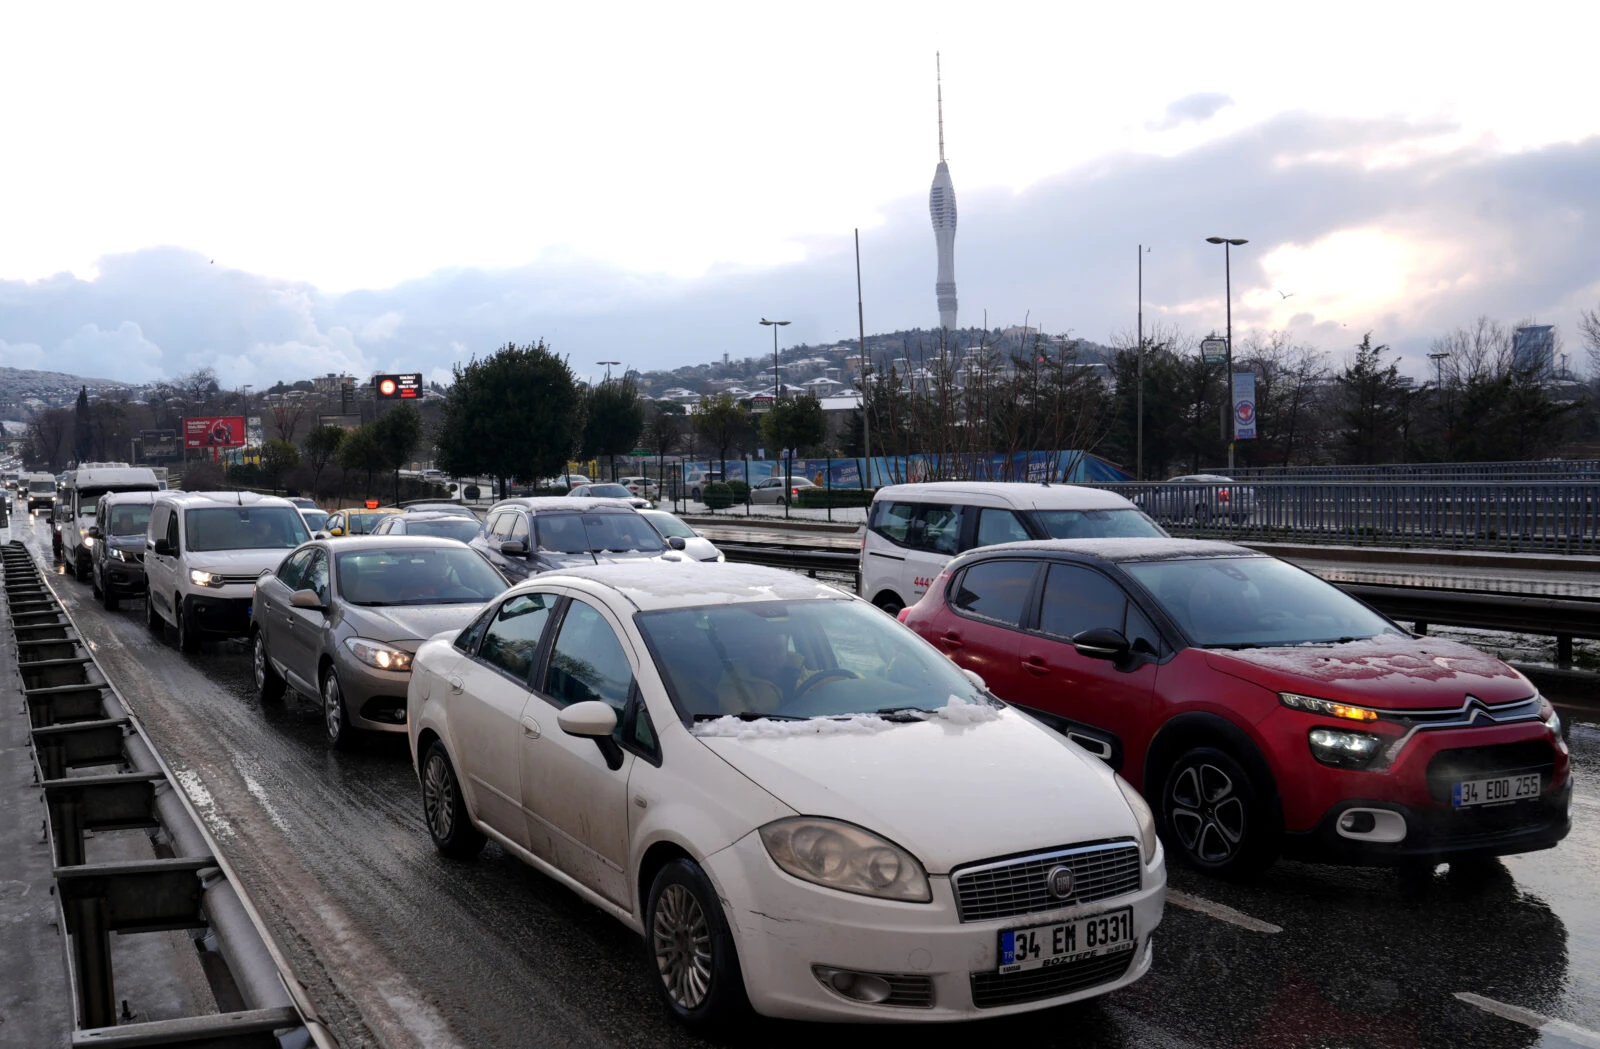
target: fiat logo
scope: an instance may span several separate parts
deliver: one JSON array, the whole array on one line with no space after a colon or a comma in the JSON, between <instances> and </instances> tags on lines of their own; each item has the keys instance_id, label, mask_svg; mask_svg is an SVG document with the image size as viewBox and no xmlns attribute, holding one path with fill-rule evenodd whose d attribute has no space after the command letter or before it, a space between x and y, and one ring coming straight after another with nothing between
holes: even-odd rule
<instances>
[{"instance_id":1,"label":"fiat logo","mask_svg":"<svg viewBox=\"0 0 1600 1049\"><path fill-rule=\"evenodd\" d=\"M1052 896L1059 899L1065 899L1072 894L1075 880L1072 870L1064 866L1057 866L1050 871L1047 876L1047 889Z\"/></svg>"}]
</instances>

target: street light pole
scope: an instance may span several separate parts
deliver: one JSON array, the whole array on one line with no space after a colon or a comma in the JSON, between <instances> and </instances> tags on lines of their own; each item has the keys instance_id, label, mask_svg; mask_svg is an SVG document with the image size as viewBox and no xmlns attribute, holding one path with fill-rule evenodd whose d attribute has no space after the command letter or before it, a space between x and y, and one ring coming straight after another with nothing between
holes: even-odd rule
<instances>
[{"instance_id":1,"label":"street light pole","mask_svg":"<svg viewBox=\"0 0 1600 1049\"><path fill-rule=\"evenodd\" d=\"M1143 392L1144 374L1144 343L1142 331L1142 257L1145 250L1142 244L1137 245L1138 253L1137 360L1137 390L1136 427L1137 433L1136 480L1143 481L1144 419Z\"/></svg>"},{"instance_id":2,"label":"street light pole","mask_svg":"<svg viewBox=\"0 0 1600 1049\"><path fill-rule=\"evenodd\" d=\"M764 326L772 327L774 338L774 403L783 392L779 377L778 327L790 324L788 320L775 321L762 318L759 323Z\"/></svg>"},{"instance_id":3,"label":"street light pole","mask_svg":"<svg viewBox=\"0 0 1600 1049\"><path fill-rule=\"evenodd\" d=\"M858 320L861 364L860 369L862 386L861 397L863 432L864 469L862 477L862 489L868 488L871 469L870 436L870 416L868 410L869 384L869 372L864 331L864 314L862 302L860 257L859 246L859 230L855 229L856 272L858 288Z\"/></svg>"},{"instance_id":4,"label":"street light pole","mask_svg":"<svg viewBox=\"0 0 1600 1049\"><path fill-rule=\"evenodd\" d=\"M1234 468L1234 456L1236 420L1231 419L1235 411L1234 404L1233 370L1231 332L1231 246L1238 246L1248 243L1247 239L1214 237L1205 238L1208 243L1224 245L1225 252L1225 287L1227 330L1226 334L1227 352L1226 360L1227 378L1227 395L1225 408L1231 424L1224 430L1228 441L1228 468L1231 474Z\"/></svg>"},{"instance_id":5,"label":"street light pole","mask_svg":"<svg viewBox=\"0 0 1600 1049\"><path fill-rule=\"evenodd\" d=\"M600 361L594 362L598 365L606 367L606 371L604 381L609 382L611 378L611 366L620 364L620 361L610 360L605 361Z\"/></svg>"}]
</instances>

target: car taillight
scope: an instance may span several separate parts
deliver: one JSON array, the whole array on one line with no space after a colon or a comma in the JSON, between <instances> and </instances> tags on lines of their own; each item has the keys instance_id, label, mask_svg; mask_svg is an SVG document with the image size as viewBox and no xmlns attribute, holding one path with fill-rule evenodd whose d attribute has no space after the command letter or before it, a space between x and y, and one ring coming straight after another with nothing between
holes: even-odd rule
<instances>
[{"instance_id":1,"label":"car taillight","mask_svg":"<svg viewBox=\"0 0 1600 1049\"><path fill-rule=\"evenodd\" d=\"M1227 489L1222 489L1218 491L1219 501L1225 503L1229 501L1229 493Z\"/></svg>"},{"instance_id":2,"label":"car taillight","mask_svg":"<svg viewBox=\"0 0 1600 1049\"><path fill-rule=\"evenodd\" d=\"M800 490L798 486L796 486L791 488L791 494L797 496Z\"/></svg>"}]
</instances>

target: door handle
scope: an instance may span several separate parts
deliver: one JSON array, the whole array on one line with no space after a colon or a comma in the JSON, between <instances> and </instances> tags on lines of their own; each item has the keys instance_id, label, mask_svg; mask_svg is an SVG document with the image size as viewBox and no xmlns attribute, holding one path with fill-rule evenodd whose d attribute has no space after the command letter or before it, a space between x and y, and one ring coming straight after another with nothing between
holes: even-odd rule
<instances>
[{"instance_id":1,"label":"door handle","mask_svg":"<svg viewBox=\"0 0 1600 1049\"><path fill-rule=\"evenodd\" d=\"M541 738L542 731L537 721L530 717L524 716L521 721L524 736L531 739L537 739Z\"/></svg>"},{"instance_id":2,"label":"door handle","mask_svg":"<svg viewBox=\"0 0 1600 1049\"><path fill-rule=\"evenodd\" d=\"M1021 667L1030 673L1042 676L1050 673L1050 667L1036 656L1030 656L1024 658L1021 662Z\"/></svg>"},{"instance_id":3,"label":"door handle","mask_svg":"<svg viewBox=\"0 0 1600 1049\"><path fill-rule=\"evenodd\" d=\"M964 643L959 635L954 632L948 632L939 638L941 644L949 648L960 648L964 647Z\"/></svg>"},{"instance_id":4,"label":"door handle","mask_svg":"<svg viewBox=\"0 0 1600 1049\"><path fill-rule=\"evenodd\" d=\"M464 690L464 683L459 677L451 676L447 680L451 694L462 694Z\"/></svg>"}]
</instances>

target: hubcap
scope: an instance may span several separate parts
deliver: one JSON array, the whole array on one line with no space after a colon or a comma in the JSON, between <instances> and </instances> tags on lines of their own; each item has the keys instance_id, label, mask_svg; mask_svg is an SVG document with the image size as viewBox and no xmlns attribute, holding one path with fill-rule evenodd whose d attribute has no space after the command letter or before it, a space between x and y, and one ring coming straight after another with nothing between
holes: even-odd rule
<instances>
[{"instance_id":1,"label":"hubcap","mask_svg":"<svg viewBox=\"0 0 1600 1049\"><path fill-rule=\"evenodd\" d=\"M336 677L330 672L324 679L323 688L324 711L327 732L329 740L338 740L342 731L342 698Z\"/></svg>"},{"instance_id":2,"label":"hubcap","mask_svg":"<svg viewBox=\"0 0 1600 1049\"><path fill-rule=\"evenodd\" d=\"M447 841L453 826L454 783L452 774L445 759L436 753L428 758L424 769L423 786L423 797L426 820L435 839L439 841Z\"/></svg>"},{"instance_id":3,"label":"hubcap","mask_svg":"<svg viewBox=\"0 0 1600 1049\"><path fill-rule=\"evenodd\" d=\"M263 690L266 682L266 655L264 637L258 632L255 641L253 655L253 667L255 684L258 690Z\"/></svg>"},{"instance_id":4,"label":"hubcap","mask_svg":"<svg viewBox=\"0 0 1600 1049\"><path fill-rule=\"evenodd\" d=\"M684 886L675 884L667 887L658 899L652 929L652 942L661 979L669 996L675 1004L685 1009L696 1009L705 999L710 989L711 969L710 933L705 913L696 897Z\"/></svg>"},{"instance_id":5,"label":"hubcap","mask_svg":"<svg viewBox=\"0 0 1600 1049\"><path fill-rule=\"evenodd\" d=\"M1169 817L1172 828L1185 850L1202 863L1215 865L1227 862L1237 852L1246 832L1245 808L1230 777L1217 766L1204 763L1186 766L1175 780L1170 795Z\"/></svg>"}]
</instances>

